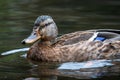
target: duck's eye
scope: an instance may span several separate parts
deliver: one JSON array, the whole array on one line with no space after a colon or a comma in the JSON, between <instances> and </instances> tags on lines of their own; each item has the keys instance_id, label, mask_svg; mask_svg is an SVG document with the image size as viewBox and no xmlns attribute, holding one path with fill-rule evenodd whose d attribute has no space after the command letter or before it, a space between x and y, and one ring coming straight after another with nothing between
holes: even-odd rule
<instances>
[{"instance_id":1,"label":"duck's eye","mask_svg":"<svg viewBox=\"0 0 120 80\"><path fill-rule=\"evenodd\" d=\"M36 35L36 33L33 34Z\"/></svg>"}]
</instances>

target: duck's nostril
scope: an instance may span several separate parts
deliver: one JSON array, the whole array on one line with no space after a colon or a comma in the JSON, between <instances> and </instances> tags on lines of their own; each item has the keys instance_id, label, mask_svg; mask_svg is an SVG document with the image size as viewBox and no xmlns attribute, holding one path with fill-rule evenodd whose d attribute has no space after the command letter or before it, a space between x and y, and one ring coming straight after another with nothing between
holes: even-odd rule
<instances>
[{"instance_id":1,"label":"duck's nostril","mask_svg":"<svg viewBox=\"0 0 120 80\"><path fill-rule=\"evenodd\" d=\"M23 44L26 44L25 41L20 42Z\"/></svg>"}]
</instances>

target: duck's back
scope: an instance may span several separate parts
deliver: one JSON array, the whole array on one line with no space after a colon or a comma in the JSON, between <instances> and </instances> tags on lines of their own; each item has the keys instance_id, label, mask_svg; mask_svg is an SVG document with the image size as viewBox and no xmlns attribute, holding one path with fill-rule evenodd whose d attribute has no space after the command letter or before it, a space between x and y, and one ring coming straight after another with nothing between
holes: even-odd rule
<instances>
[{"instance_id":1,"label":"duck's back","mask_svg":"<svg viewBox=\"0 0 120 80\"><path fill-rule=\"evenodd\" d=\"M56 45L56 46L60 45L58 46L69 45L74 44L80 42L81 41L85 41L92 37L94 33L95 32L99 32L98 36L103 37L107 39L111 39L112 40L113 39L114 41L117 37L117 39L120 38L120 30L112 29L96 29L94 30L79 31L70 33L66 34L65 34L61 36L56 39L57 44Z\"/></svg>"},{"instance_id":2,"label":"duck's back","mask_svg":"<svg viewBox=\"0 0 120 80\"><path fill-rule=\"evenodd\" d=\"M85 41L89 39L93 34L93 32L85 31L79 31L75 32L67 34L61 36L56 39L57 44L55 44L60 46L61 44L61 46L65 45L69 45L77 43L81 41Z\"/></svg>"}]
</instances>

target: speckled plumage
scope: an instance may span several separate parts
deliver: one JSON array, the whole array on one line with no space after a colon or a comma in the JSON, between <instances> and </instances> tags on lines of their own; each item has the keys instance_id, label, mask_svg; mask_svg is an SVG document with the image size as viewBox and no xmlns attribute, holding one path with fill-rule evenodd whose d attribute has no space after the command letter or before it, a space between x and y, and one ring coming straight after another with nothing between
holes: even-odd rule
<instances>
[{"instance_id":1,"label":"speckled plumage","mask_svg":"<svg viewBox=\"0 0 120 80\"><path fill-rule=\"evenodd\" d=\"M28 56L26 56L30 59L38 61L55 61L59 62L74 61L83 61L97 59L112 59L120 55L120 41L116 41L111 43L104 43L100 41L94 41L90 42L86 41L90 38L90 33L92 36L93 32L76 32L74 33L69 33L71 34L69 37L69 34L64 35L58 38L58 42L55 42L57 43L53 45L49 45L45 42L40 43L40 42L35 43L31 48L28 53ZM79 35L79 36L77 35L78 33ZM86 38L85 36L86 34Z\"/></svg>"},{"instance_id":2,"label":"speckled plumage","mask_svg":"<svg viewBox=\"0 0 120 80\"><path fill-rule=\"evenodd\" d=\"M58 62L75 61L83 61L95 59L109 59L120 58L120 30L106 29L99 29L93 30L79 31L66 34L63 35L59 37L57 37L58 31L57 32L57 27L53 20L50 16L41 16L36 19L35 24L37 23L38 24L34 26L33 29L32 35L26 39L25 39L21 42L24 43L22 44L35 42L31 47L27 54L27 58L31 60L40 61L44 61L51 62L55 61ZM97 32L96 36L105 37L106 40L102 42L103 41L95 41L91 39L96 31ZM32 36L33 36L35 37L31 37ZM31 39L33 38L33 40Z\"/></svg>"}]
</instances>

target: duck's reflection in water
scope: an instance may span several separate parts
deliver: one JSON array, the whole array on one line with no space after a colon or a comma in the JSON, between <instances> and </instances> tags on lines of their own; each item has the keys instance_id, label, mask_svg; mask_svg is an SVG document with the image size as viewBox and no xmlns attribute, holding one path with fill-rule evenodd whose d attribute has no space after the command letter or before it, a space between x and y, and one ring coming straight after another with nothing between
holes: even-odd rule
<instances>
[{"instance_id":1,"label":"duck's reflection in water","mask_svg":"<svg viewBox=\"0 0 120 80\"><path fill-rule=\"evenodd\" d=\"M41 80L39 78L29 77L30 78L26 78L23 80Z\"/></svg>"},{"instance_id":2,"label":"duck's reflection in water","mask_svg":"<svg viewBox=\"0 0 120 80\"><path fill-rule=\"evenodd\" d=\"M75 79L85 79L100 78L107 76L118 76L120 71L120 65L119 67L120 63L119 64L120 59L119 61L115 61L113 62L109 60L92 60L94 61L80 62L75 62L61 63L63 64L57 63L39 63L38 65L38 62L36 67L36 65L32 67L33 68L29 70L31 74L31 76L34 76L39 77L40 80L56 80L60 77L58 76L65 77L71 77ZM34 80L38 80L38 78L36 79L31 79Z\"/></svg>"}]
</instances>

